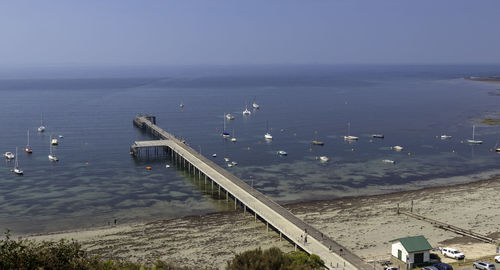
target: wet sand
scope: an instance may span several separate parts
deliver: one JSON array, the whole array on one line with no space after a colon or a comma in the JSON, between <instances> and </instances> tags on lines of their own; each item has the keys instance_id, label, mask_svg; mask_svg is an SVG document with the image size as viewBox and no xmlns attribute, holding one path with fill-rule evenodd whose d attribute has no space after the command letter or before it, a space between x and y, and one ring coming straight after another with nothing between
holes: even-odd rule
<instances>
[{"instance_id":1,"label":"wet sand","mask_svg":"<svg viewBox=\"0 0 500 270\"><path fill-rule=\"evenodd\" d=\"M464 252L469 259L495 254L495 244L488 244L434 227L428 223L403 215L397 215L397 202L403 210L408 210L414 200L414 212L463 228L490 236L498 243L500 236L500 201L497 196L500 189L500 177L492 179L446 187L438 187L381 195L357 197L326 201L319 201L286 205L292 212L346 247L367 261L378 260L386 260L390 258L390 240L405 236L424 235L433 247L446 246L457 248ZM33 236L31 238L41 240L53 240L64 238L77 240L90 252L108 258L117 258L147 263L160 259L174 263L180 266L222 268L234 255L243 251L260 247L264 249L276 246L287 252L293 250L293 246L286 241L280 241L277 233L273 231L267 232L265 224L259 221L255 222L253 216L239 209L235 211L157 221L143 224L124 225L90 230L57 233Z\"/></svg>"}]
</instances>

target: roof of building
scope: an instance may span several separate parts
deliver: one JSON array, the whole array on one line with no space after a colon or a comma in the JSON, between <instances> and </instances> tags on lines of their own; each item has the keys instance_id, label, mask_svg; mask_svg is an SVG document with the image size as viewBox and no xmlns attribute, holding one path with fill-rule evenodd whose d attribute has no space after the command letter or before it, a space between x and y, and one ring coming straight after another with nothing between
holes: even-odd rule
<instances>
[{"instance_id":1,"label":"roof of building","mask_svg":"<svg viewBox=\"0 0 500 270\"><path fill-rule=\"evenodd\" d=\"M391 240L391 242L399 241L401 243L408 253L416 252L419 251L423 251L432 249L432 247L429 243L424 236L411 236L413 237L408 237Z\"/></svg>"}]
</instances>

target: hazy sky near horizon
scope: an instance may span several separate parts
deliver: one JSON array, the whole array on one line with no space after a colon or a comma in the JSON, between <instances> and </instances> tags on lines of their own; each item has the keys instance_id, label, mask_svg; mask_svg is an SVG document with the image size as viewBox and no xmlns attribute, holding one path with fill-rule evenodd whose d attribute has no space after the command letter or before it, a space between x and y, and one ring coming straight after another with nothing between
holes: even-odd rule
<instances>
[{"instance_id":1,"label":"hazy sky near horizon","mask_svg":"<svg viewBox=\"0 0 500 270\"><path fill-rule=\"evenodd\" d=\"M242 1L202 0L163 1L157 0L140 1L136 0L87 0L83 1L63 0L41 1L9 0L0 2L0 66L75 65L176 65L289 64L386 63L500 63L500 0L467 1L463 0L421 0L417 1L395 0L289 0L285 1L263 0Z\"/></svg>"}]
</instances>

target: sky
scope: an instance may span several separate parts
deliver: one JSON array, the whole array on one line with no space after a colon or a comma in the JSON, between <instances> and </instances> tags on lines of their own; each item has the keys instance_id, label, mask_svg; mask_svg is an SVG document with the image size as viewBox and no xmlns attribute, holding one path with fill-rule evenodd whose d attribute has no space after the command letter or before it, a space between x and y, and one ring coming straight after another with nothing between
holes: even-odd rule
<instances>
[{"instance_id":1,"label":"sky","mask_svg":"<svg viewBox=\"0 0 500 270\"><path fill-rule=\"evenodd\" d=\"M1 0L0 5L0 67L87 65L105 66L128 65L160 65L165 66L188 65L302 64L409 64L500 63L500 0L466 0L302 0L252 0L248 1L230 0L181 0L177 1L159 0L87 0L83 1L67 0L28 1L24 0Z\"/></svg>"}]
</instances>

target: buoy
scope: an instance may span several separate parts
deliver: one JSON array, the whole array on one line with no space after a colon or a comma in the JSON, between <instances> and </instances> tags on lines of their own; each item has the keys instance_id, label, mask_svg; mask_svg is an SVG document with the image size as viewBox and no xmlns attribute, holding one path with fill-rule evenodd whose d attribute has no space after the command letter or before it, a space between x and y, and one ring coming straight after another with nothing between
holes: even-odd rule
<instances>
[{"instance_id":1,"label":"buoy","mask_svg":"<svg viewBox=\"0 0 500 270\"><path fill-rule=\"evenodd\" d=\"M146 170L152 170L152 167L148 166L147 165Z\"/></svg>"}]
</instances>

